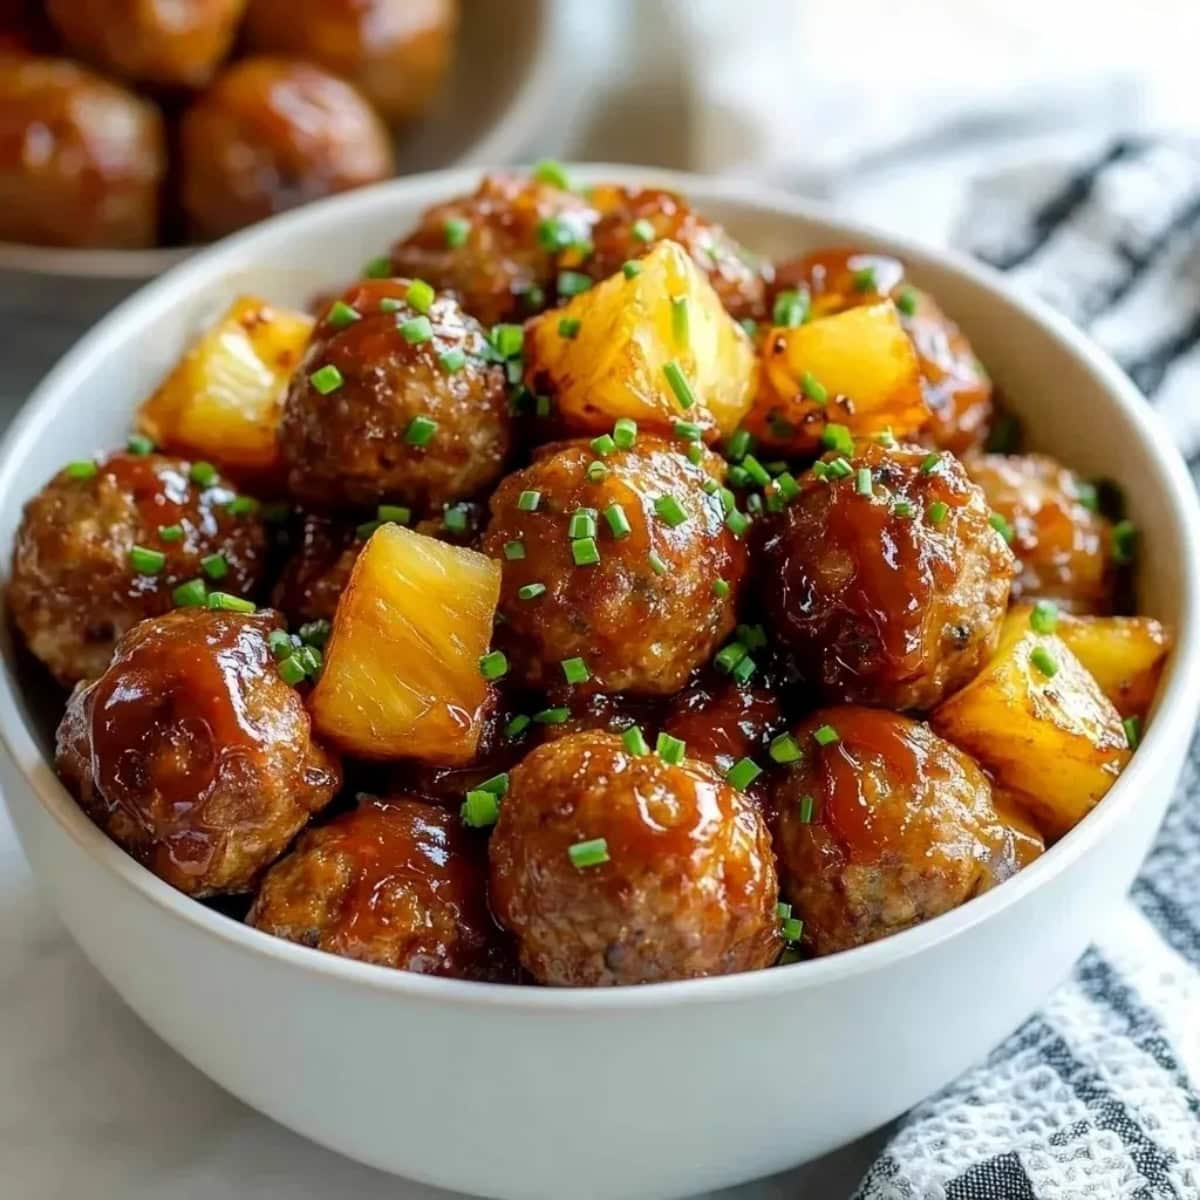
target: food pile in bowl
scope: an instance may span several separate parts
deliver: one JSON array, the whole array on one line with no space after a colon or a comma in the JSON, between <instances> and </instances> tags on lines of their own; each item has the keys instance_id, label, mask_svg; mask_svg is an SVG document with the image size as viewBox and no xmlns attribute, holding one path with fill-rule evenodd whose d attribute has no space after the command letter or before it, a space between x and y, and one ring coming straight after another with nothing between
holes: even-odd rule
<instances>
[{"instance_id":1,"label":"food pile in bowl","mask_svg":"<svg viewBox=\"0 0 1200 1200\"><path fill-rule=\"evenodd\" d=\"M23 642L70 693L57 733L56 768L87 814L121 847L174 887L280 938L392 968L480 980L564 986L628 985L764 969L855 947L944 914L1014 875L1089 814L1134 754L1171 638L1158 621L1128 613L1137 535L1114 488L1019 446L1019 434L963 333L893 258L846 247L768 263L667 190L573 186L561 165L543 162L528 176L486 176L474 193L445 200L311 315L244 295L206 329L151 396L130 396L134 430L125 448L67 464L27 505L16 539L7 603Z\"/></svg>"},{"instance_id":2,"label":"food pile in bowl","mask_svg":"<svg viewBox=\"0 0 1200 1200\"><path fill-rule=\"evenodd\" d=\"M459 20L456 0L48 0L0 0L0 241L58 247L132 249L217 237L299 204L387 178L395 171L393 132L411 126L437 94L453 54Z\"/></svg>"}]
</instances>

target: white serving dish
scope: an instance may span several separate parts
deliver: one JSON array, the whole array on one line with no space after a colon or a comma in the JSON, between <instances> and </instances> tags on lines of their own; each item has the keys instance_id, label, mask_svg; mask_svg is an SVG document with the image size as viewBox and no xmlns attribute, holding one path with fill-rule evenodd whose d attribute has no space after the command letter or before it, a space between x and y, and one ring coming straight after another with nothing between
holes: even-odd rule
<instances>
[{"instance_id":1,"label":"white serving dish","mask_svg":"<svg viewBox=\"0 0 1200 1200\"><path fill-rule=\"evenodd\" d=\"M5 641L0 706L5 798L35 874L85 953L143 1019L192 1063L241 1099L296 1131L363 1162L430 1183L497 1197L675 1197L773 1172L824 1153L895 1116L955 1076L1021 1022L1065 974L1125 893L1156 831L1180 771L1200 697L1200 515L1187 471L1155 416L1125 377L1061 317L1010 293L993 272L948 254L920 250L752 187L631 168L578 169L581 180L655 181L682 190L754 248L775 254L847 243L899 253L968 333L1037 444L1085 471L1124 483L1142 535L1141 606L1176 629L1177 642L1144 743L1114 790L1080 826L1018 877L951 913L893 938L819 961L741 976L604 991L513 988L422 977L339 959L246 928L175 892L118 850L86 819L56 779L47 756L51 716L18 683L12 645ZM251 289L279 302L299 302L344 280L433 202L475 186L477 172L460 170L393 182L289 214L200 253L123 304L65 358L32 397L0 448L0 551L6 558L22 503L62 462L122 441L133 409L203 324L236 293Z\"/></svg>"}]
</instances>

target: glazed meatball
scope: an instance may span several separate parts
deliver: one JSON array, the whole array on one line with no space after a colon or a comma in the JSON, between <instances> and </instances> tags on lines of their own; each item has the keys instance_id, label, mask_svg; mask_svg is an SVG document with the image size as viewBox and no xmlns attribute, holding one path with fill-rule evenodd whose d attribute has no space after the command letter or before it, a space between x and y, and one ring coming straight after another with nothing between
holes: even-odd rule
<instances>
[{"instance_id":1,"label":"glazed meatball","mask_svg":"<svg viewBox=\"0 0 1200 1200\"><path fill-rule=\"evenodd\" d=\"M925 435L933 445L960 455L983 446L994 416L993 387L964 334L928 294L907 283L903 263L891 257L849 250L825 250L778 265L771 293L772 302L783 291L800 290L809 294L813 317L830 315L856 305L874 303L889 297L896 303L901 320L916 349L921 368L923 396L932 414Z\"/></svg>"},{"instance_id":2,"label":"glazed meatball","mask_svg":"<svg viewBox=\"0 0 1200 1200\"><path fill-rule=\"evenodd\" d=\"M780 951L775 870L768 831L756 807L707 764L686 759L673 766L655 754L630 755L616 734L582 733L536 748L514 769L490 845L492 907L500 921L516 936L521 963L540 983L561 986L612 986L734 973L771 966Z\"/></svg>"},{"instance_id":3,"label":"glazed meatball","mask_svg":"<svg viewBox=\"0 0 1200 1200\"><path fill-rule=\"evenodd\" d=\"M760 756L782 725L782 710L776 687L753 680L743 684L710 671L674 698L663 723L663 730L685 742L689 756L711 763L723 773L744 757Z\"/></svg>"},{"instance_id":4,"label":"glazed meatball","mask_svg":"<svg viewBox=\"0 0 1200 1200\"><path fill-rule=\"evenodd\" d=\"M297 625L318 620L332 620L341 595L346 589L352 569L364 542L356 537L354 527L349 524L306 514L301 525L298 545L277 580L272 593L272 606L288 615L288 620Z\"/></svg>"},{"instance_id":5,"label":"glazed meatball","mask_svg":"<svg viewBox=\"0 0 1200 1200\"><path fill-rule=\"evenodd\" d=\"M616 186L600 186L591 190L591 199L602 217L593 232L594 251L581 269L597 280L605 279L619 271L626 261L643 255L657 240L670 239L683 247L709 279L727 311L736 318L760 319L766 314L765 302L770 266L734 241L722 227L698 215L681 195L659 189L631 190Z\"/></svg>"},{"instance_id":6,"label":"glazed meatball","mask_svg":"<svg viewBox=\"0 0 1200 1200\"><path fill-rule=\"evenodd\" d=\"M15 56L0 59L0 240L77 248L105 247L131 249L153 245L158 231L160 187L166 164L163 127L157 108L121 87L65 60Z\"/></svg>"},{"instance_id":7,"label":"glazed meatball","mask_svg":"<svg viewBox=\"0 0 1200 1200\"><path fill-rule=\"evenodd\" d=\"M764 569L759 572L762 602L774 635L792 654L802 675L831 702L846 701L897 709L926 710L972 677L995 648L1015 566L1012 554L991 522L985 498L952 455L911 447L888 448L866 441L858 443L849 460L833 454L802 478L800 495L773 520L764 540Z\"/></svg>"},{"instance_id":8,"label":"glazed meatball","mask_svg":"<svg viewBox=\"0 0 1200 1200\"><path fill-rule=\"evenodd\" d=\"M720 496L703 490L717 459L710 454L699 467L690 463L677 444L643 433L630 450L617 450L600 461L585 441L554 446L527 468L508 476L494 492L483 551L503 562L498 643L506 650L514 676L533 688L564 681L563 661L582 657L589 678L576 682L582 690L665 695L678 689L733 627L738 587L746 570L745 546L726 526ZM588 470L602 460L604 477L593 479ZM713 589L719 579L728 585L721 597Z\"/></svg>"},{"instance_id":9,"label":"glazed meatball","mask_svg":"<svg viewBox=\"0 0 1200 1200\"><path fill-rule=\"evenodd\" d=\"M371 108L352 86L311 64L289 59L260 57L240 61L229 68L186 110L180 125L182 206L194 235L212 239L301 204L387 178L393 173L393 149L387 131Z\"/></svg>"},{"instance_id":10,"label":"glazed meatball","mask_svg":"<svg viewBox=\"0 0 1200 1200\"><path fill-rule=\"evenodd\" d=\"M432 207L423 216L417 229L391 249L392 273L425 279L438 289L457 297L465 310L486 325L523 318L555 304L557 275L561 269L580 269L598 213L579 195L538 180L505 175L486 175L475 193Z\"/></svg>"},{"instance_id":11,"label":"glazed meatball","mask_svg":"<svg viewBox=\"0 0 1200 1200\"><path fill-rule=\"evenodd\" d=\"M1115 582L1110 522L1083 502L1090 495L1071 471L1045 455L1032 454L1019 456L983 455L967 461L968 474L983 490L992 509L1007 520L1019 569L1011 590L1015 602L1049 598L1070 612L1104 614L1112 610Z\"/></svg>"},{"instance_id":12,"label":"glazed meatball","mask_svg":"<svg viewBox=\"0 0 1200 1200\"><path fill-rule=\"evenodd\" d=\"M884 937L944 913L1011 876L1044 846L1033 846L1026 828L1011 825L996 812L986 776L970 758L934 734L926 725L882 710L848 706L816 711L793 734L804 755L775 778L776 838L782 892L804 924L804 941L818 954L829 954Z\"/></svg>"},{"instance_id":13,"label":"glazed meatball","mask_svg":"<svg viewBox=\"0 0 1200 1200\"><path fill-rule=\"evenodd\" d=\"M65 685L97 676L107 667L117 638L143 618L159 615L176 605L175 588L194 580L205 580L218 590L243 596L253 592L262 578L267 538L252 503L239 497L207 464L194 464L157 454L118 453L99 464L80 462L66 467L27 504L15 539L8 597L11 615L34 655Z\"/></svg>"},{"instance_id":14,"label":"glazed meatball","mask_svg":"<svg viewBox=\"0 0 1200 1200\"><path fill-rule=\"evenodd\" d=\"M512 958L486 904L487 861L484 843L470 835L449 811L404 797L383 800L361 795L357 808L303 834L295 848L268 871L246 922L265 932L337 955L419 973L483 980L513 979Z\"/></svg>"},{"instance_id":15,"label":"glazed meatball","mask_svg":"<svg viewBox=\"0 0 1200 1200\"><path fill-rule=\"evenodd\" d=\"M75 689L58 730L56 767L86 813L120 846L177 889L199 897L247 891L308 820L332 798L341 781L337 761L311 739L309 718L300 695L279 677L267 637L280 620L270 611L248 614L190 607L143 621L121 639L108 669L95 681Z\"/></svg>"},{"instance_id":16,"label":"glazed meatball","mask_svg":"<svg viewBox=\"0 0 1200 1200\"><path fill-rule=\"evenodd\" d=\"M428 106L444 76L452 55L458 19L457 0L316 0L250 0L245 26L248 43L254 50L291 55L316 62L356 85L387 121L395 123L411 119Z\"/></svg>"},{"instance_id":17,"label":"glazed meatball","mask_svg":"<svg viewBox=\"0 0 1200 1200\"><path fill-rule=\"evenodd\" d=\"M206 82L229 51L247 0L46 0L49 14L71 52L108 72L138 82L166 85L198 86Z\"/></svg>"},{"instance_id":18,"label":"glazed meatball","mask_svg":"<svg viewBox=\"0 0 1200 1200\"><path fill-rule=\"evenodd\" d=\"M500 477L510 448L511 422L503 372L486 359L487 344L481 327L450 298L440 296L419 311L407 299L411 285L405 280L369 280L353 286L317 325L304 361L293 378L285 403L279 438L291 493L304 503L321 510L369 509L382 502L402 504L424 513L483 490Z\"/></svg>"}]
</instances>

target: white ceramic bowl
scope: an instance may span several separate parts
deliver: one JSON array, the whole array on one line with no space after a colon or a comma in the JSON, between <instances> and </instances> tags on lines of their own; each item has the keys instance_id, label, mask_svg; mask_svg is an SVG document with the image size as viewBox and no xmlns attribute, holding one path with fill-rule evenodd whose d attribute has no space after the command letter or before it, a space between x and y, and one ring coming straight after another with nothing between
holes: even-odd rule
<instances>
[{"instance_id":1,"label":"white ceramic bowl","mask_svg":"<svg viewBox=\"0 0 1200 1200\"><path fill-rule=\"evenodd\" d=\"M1014 880L947 915L893 938L819 961L732 977L613 990L546 990L474 984L401 973L329 956L246 928L175 892L118 850L85 818L54 776L47 754L52 715L38 724L38 696L19 688L10 644L0 685L0 730L7 745L4 792L35 873L84 952L148 1024L190 1061L241 1099L302 1134L371 1165L444 1186L499 1197L673 1197L773 1172L832 1149L893 1117L956 1075L1017 1025L1064 975L1125 893L1165 810L1193 727L1200 684L1200 519L1188 475L1158 421L1124 376L1060 318L1007 292L1000 278L980 267L844 225L785 197L725 183L625 168L596 167L576 172L581 179L657 180L680 189L754 247L778 255L836 242L897 252L964 327L1038 444L1088 473L1111 475L1124 484L1143 535L1142 607L1172 625L1179 637L1144 744L1106 800L1068 836ZM121 441L135 406L210 315L241 290L296 303L345 279L430 203L474 186L476 172L461 170L391 183L289 214L199 254L122 305L67 356L29 402L0 451L0 553L6 555L22 502L64 461Z\"/></svg>"}]
</instances>

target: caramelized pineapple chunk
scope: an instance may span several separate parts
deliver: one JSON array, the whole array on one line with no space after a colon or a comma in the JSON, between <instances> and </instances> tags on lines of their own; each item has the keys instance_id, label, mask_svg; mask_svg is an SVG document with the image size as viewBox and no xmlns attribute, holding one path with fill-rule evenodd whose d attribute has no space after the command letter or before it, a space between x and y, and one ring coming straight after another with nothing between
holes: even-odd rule
<instances>
[{"instance_id":1,"label":"caramelized pineapple chunk","mask_svg":"<svg viewBox=\"0 0 1200 1200\"><path fill-rule=\"evenodd\" d=\"M564 424L574 432L608 432L619 417L631 418L647 429L669 432L680 419L699 424L709 437L734 431L749 406L756 385L757 359L747 333L725 312L717 293L686 251L672 241L662 241L635 263L577 296L564 307L546 312L532 322L525 339L526 381L534 391L551 391Z\"/></svg>"},{"instance_id":2,"label":"caramelized pineapple chunk","mask_svg":"<svg viewBox=\"0 0 1200 1200\"><path fill-rule=\"evenodd\" d=\"M763 368L759 390L744 426L771 452L800 455L819 451L827 422L844 424L856 438L871 436L888 430L901 441L928 423L931 414L923 396L919 359L891 300L853 308L794 327L770 329L763 343Z\"/></svg>"},{"instance_id":3,"label":"caramelized pineapple chunk","mask_svg":"<svg viewBox=\"0 0 1200 1200\"><path fill-rule=\"evenodd\" d=\"M1154 697L1172 639L1165 627L1153 618L1138 616L1101 617L1072 615L1059 613L1056 632L1093 677L1122 716L1144 716Z\"/></svg>"},{"instance_id":4,"label":"caramelized pineapple chunk","mask_svg":"<svg viewBox=\"0 0 1200 1200\"><path fill-rule=\"evenodd\" d=\"M448 765L465 763L474 756L481 730L487 688L479 663L488 648L500 587L500 564L480 554L427 537L395 524L384 524L376 530L359 556L337 608L325 654L324 669L309 701L315 729L351 754L370 759L413 758Z\"/></svg>"},{"instance_id":5,"label":"caramelized pineapple chunk","mask_svg":"<svg viewBox=\"0 0 1200 1200\"><path fill-rule=\"evenodd\" d=\"M213 462L225 471L270 473L278 464L276 436L286 385L306 346L314 321L303 313L270 305L260 299L244 296L236 299L222 317L191 347L153 395L143 403L138 415L138 427L164 449Z\"/></svg>"},{"instance_id":6,"label":"caramelized pineapple chunk","mask_svg":"<svg viewBox=\"0 0 1200 1200\"><path fill-rule=\"evenodd\" d=\"M930 719L935 731L972 755L1029 815L1046 838L1057 838L1069 831L1107 792L1131 756L1121 717L1090 674L1058 635L1037 633L1030 626L1028 609L1017 609L1006 618L996 653L975 679L935 709Z\"/></svg>"}]
</instances>

